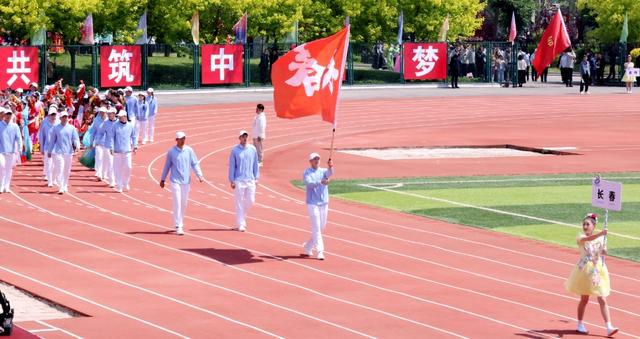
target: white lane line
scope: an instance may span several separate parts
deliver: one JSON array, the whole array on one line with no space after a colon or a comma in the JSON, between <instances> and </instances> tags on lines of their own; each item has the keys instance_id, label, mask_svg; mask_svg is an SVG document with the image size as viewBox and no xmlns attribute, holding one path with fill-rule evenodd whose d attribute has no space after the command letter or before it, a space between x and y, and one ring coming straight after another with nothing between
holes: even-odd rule
<instances>
[{"instance_id":1,"label":"white lane line","mask_svg":"<svg viewBox=\"0 0 640 339\"><path fill-rule=\"evenodd\" d=\"M0 219L55 237L63 239L90 247L100 251L133 261L146 266L168 273L211 287L230 293L234 294L277 308L287 311L306 318L339 328L357 335L370 338L374 338L373 336L354 330L320 318L315 317L299 311L277 304L219 285L202 280L189 275L184 274L137 258L116 252L89 242L84 241L69 237L53 232L42 229L30 224L26 224L0 216ZM120 233L114 232L114 234L120 235ZM224 318L223 319L228 320L231 318ZM178 252L184 252L178 250Z\"/></svg>"},{"instance_id":2,"label":"white lane line","mask_svg":"<svg viewBox=\"0 0 640 339\"><path fill-rule=\"evenodd\" d=\"M523 218L557 225L580 229L581 227L573 224L542 218L501 210L464 203L451 200L427 196L403 191L399 191L387 188L364 185L363 186L373 189L390 192L426 200L441 202L457 206L481 210L489 212ZM640 238L614 232L609 231L608 234L628 239L636 240L640 240Z\"/></svg>"},{"instance_id":3,"label":"white lane line","mask_svg":"<svg viewBox=\"0 0 640 339\"><path fill-rule=\"evenodd\" d=\"M493 179L477 179L461 180L447 180L439 181L435 180L417 181L380 182L363 183L357 184L361 186L382 186L405 185L418 185L441 184L456 184L479 183L492 183L515 182L531 182L564 181L586 181L590 182L594 178L586 177L553 177L551 178L515 178ZM640 176L614 176L605 178L609 180L640 179Z\"/></svg>"},{"instance_id":4,"label":"white lane line","mask_svg":"<svg viewBox=\"0 0 640 339\"><path fill-rule=\"evenodd\" d=\"M49 259L75 268L128 287L139 290L166 300L206 313L254 330L271 337L282 338L282 337L270 332L249 324L235 320L218 313L183 301L145 288L113 277L74 263L48 254L33 248L24 245L0 238L0 242L34 253ZM7 220L1 216L0 218Z\"/></svg>"},{"instance_id":5,"label":"white lane line","mask_svg":"<svg viewBox=\"0 0 640 339\"><path fill-rule=\"evenodd\" d=\"M74 338L78 339L82 339L82 337L61 328L49 324L44 321L40 320L36 320L36 322L42 325L47 326L51 329L50 330L63 332L64 333ZM31 331L32 333L35 331Z\"/></svg>"},{"instance_id":6,"label":"white lane line","mask_svg":"<svg viewBox=\"0 0 640 339\"><path fill-rule=\"evenodd\" d=\"M186 336L151 322L142 319L128 314L113 308L105 305L86 298L74 293L39 280L16 271L10 269L0 265L0 270L4 270L4 271L9 273L31 281L57 291L88 303L106 310L120 315L125 317L142 323L181 338L190 338Z\"/></svg>"}]
</instances>

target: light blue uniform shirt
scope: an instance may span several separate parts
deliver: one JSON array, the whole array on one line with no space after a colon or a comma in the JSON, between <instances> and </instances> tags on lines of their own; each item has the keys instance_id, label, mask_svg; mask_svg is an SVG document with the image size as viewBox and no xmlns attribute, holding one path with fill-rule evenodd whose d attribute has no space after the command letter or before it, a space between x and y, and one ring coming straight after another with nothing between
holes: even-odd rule
<instances>
[{"instance_id":1,"label":"light blue uniform shirt","mask_svg":"<svg viewBox=\"0 0 640 339\"><path fill-rule=\"evenodd\" d=\"M155 116L157 112L157 98L154 96L149 96L149 94L146 98L146 100L148 104L148 116L151 117Z\"/></svg>"},{"instance_id":2,"label":"light blue uniform shirt","mask_svg":"<svg viewBox=\"0 0 640 339\"><path fill-rule=\"evenodd\" d=\"M15 153L16 149L16 145L18 145L18 150L22 150L22 140L19 126L15 123L11 122L8 124L3 121L0 121L0 153Z\"/></svg>"},{"instance_id":3,"label":"light blue uniform shirt","mask_svg":"<svg viewBox=\"0 0 640 339\"><path fill-rule=\"evenodd\" d=\"M128 119L130 120L134 118L135 116L137 103L137 99L133 95L131 96L125 96L125 107L127 114Z\"/></svg>"},{"instance_id":4,"label":"light blue uniform shirt","mask_svg":"<svg viewBox=\"0 0 640 339\"><path fill-rule=\"evenodd\" d=\"M229 169L228 176L230 182L256 180L259 178L259 168L257 158L257 152L254 146L247 143L245 147L239 144L232 149L229 160Z\"/></svg>"},{"instance_id":5,"label":"light blue uniform shirt","mask_svg":"<svg viewBox=\"0 0 640 339\"><path fill-rule=\"evenodd\" d=\"M109 131L114 127L116 123L120 123L116 120L111 121L107 119L106 121L102 121L99 125L94 123L95 129L91 136L92 136L92 140L91 144L95 146L97 145L108 148L110 145L108 138Z\"/></svg>"},{"instance_id":6,"label":"light blue uniform shirt","mask_svg":"<svg viewBox=\"0 0 640 339\"><path fill-rule=\"evenodd\" d=\"M135 113L136 117L136 120L142 121L146 121L148 117L148 104L145 102L138 101L136 105Z\"/></svg>"},{"instance_id":7,"label":"light blue uniform shirt","mask_svg":"<svg viewBox=\"0 0 640 339\"><path fill-rule=\"evenodd\" d=\"M303 180L306 187L306 203L310 205L323 205L328 204L329 200L328 185L324 185L321 183L321 179L328 178L333 174L333 170L322 168L315 169L311 168L306 169L303 175Z\"/></svg>"},{"instance_id":8,"label":"light blue uniform shirt","mask_svg":"<svg viewBox=\"0 0 640 339\"><path fill-rule=\"evenodd\" d=\"M80 142L79 138L78 133L75 127L68 123L64 125L60 124L53 127L51 134L51 141L48 152L54 154L73 154L74 150L80 149Z\"/></svg>"},{"instance_id":9,"label":"light blue uniform shirt","mask_svg":"<svg viewBox=\"0 0 640 339\"><path fill-rule=\"evenodd\" d=\"M119 121L114 124L112 129L108 132L109 146L110 150L116 153L127 153L132 151L132 145L137 148L137 142L134 129L132 123L126 123L124 124Z\"/></svg>"},{"instance_id":10,"label":"light blue uniform shirt","mask_svg":"<svg viewBox=\"0 0 640 339\"><path fill-rule=\"evenodd\" d=\"M184 144L182 150L176 146L175 146L168 151L163 170L161 180L165 181L168 172L171 171L170 180L172 183L183 184L190 184L191 177L190 172L191 168L200 179L203 175L194 151L188 146Z\"/></svg>"},{"instance_id":11,"label":"light blue uniform shirt","mask_svg":"<svg viewBox=\"0 0 640 339\"><path fill-rule=\"evenodd\" d=\"M38 139L40 143L40 148L43 153L48 151L50 147L49 146L51 142L53 128L59 124L57 117L53 124L48 119L43 120L42 124L38 132Z\"/></svg>"}]
</instances>

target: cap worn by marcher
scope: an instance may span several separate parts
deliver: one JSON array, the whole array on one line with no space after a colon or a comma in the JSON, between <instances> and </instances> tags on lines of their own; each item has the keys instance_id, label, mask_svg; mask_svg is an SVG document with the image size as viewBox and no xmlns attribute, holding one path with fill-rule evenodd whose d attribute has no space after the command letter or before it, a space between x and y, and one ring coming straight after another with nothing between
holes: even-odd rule
<instances>
[{"instance_id":1,"label":"cap worn by marcher","mask_svg":"<svg viewBox=\"0 0 640 339\"><path fill-rule=\"evenodd\" d=\"M66 110L64 110L60 112L60 117L68 117L69 114L68 113Z\"/></svg>"},{"instance_id":2,"label":"cap worn by marcher","mask_svg":"<svg viewBox=\"0 0 640 339\"><path fill-rule=\"evenodd\" d=\"M99 108L99 112L106 112L108 111L106 107L102 106Z\"/></svg>"},{"instance_id":3,"label":"cap worn by marcher","mask_svg":"<svg viewBox=\"0 0 640 339\"><path fill-rule=\"evenodd\" d=\"M130 86L126 86L128 87L125 87L124 91L127 92L132 92L132 88Z\"/></svg>"},{"instance_id":4,"label":"cap worn by marcher","mask_svg":"<svg viewBox=\"0 0 640 339\"><path fill-rule=\"evenodd\" d=\"M152 93L154 92L154 89L153 88L149 88L148 87L147 92Z\"/></svg>"},{"instance_id":5,"label":"cap worn by marcher","mask_svg":"<svg viewBox=\"0 0 640 339\"><path fill-rule=\"evenodd\" d=\"M309 160L312 160L318 158L319 160L320 156L319 154L314 152L315 153L311 153L309 156Z\"/></svg>"},{"instance_id":6,"label":"cap worn by marcher","mask_svg":"<svg viewBox=\"0 0 640 339\"><path fill-rule=\"evenodd\" d=\"M239 135L240 136L242 136L246 134L246 135L250 134L245 130L240 130Z\"/></svg>"},{"instance_id":7,"label":"cap worn by marcher","mask_svg":"<svg viewBox=\"0 0 640 339\"><path fill-rule=\"evenodd\" d=\"M181 139L186 137L186 134L184 132L180 131L176 132L176 139Z\"/></svg>"},{"instance_id":8,"label":"cap worn by marcher","mask_svg":"<svg viewBox=\"0 0 640 339\"><path fill-rule=\"evenodd\" d=\"M57 108L53 107L50 107L48 111L48 115L53 115L57 114Z\"/></svg>"},{"instance_id":9,"label":"cap worn by marcher","mask_svg":"<svg viewBox=\"0 0 640 339\"><path fill-rule=\"evenodd\" d=\"M127 114L125 110L120 110L117 115L117 117L126 117L127 115Z\"/></svg>"}]
</instances>

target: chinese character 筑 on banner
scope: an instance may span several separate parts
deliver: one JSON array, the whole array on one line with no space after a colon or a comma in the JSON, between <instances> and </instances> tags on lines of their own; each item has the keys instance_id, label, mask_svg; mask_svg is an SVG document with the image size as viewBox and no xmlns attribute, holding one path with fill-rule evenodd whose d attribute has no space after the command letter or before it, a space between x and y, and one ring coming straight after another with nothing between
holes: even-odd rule
<instances>
[{"instance_id":1,"label":"chinese character \u7b51 on banner","mask_svg":"<svg viewBox=\"0 0 640 339\"><path fill-rule=\"evenodd\" d=\"M106 88L111 87L142 86L142 67L141 48L137 45L131 46L102 46L100 49L100 72L101 86Z\"/></svg>"}]
</instances>

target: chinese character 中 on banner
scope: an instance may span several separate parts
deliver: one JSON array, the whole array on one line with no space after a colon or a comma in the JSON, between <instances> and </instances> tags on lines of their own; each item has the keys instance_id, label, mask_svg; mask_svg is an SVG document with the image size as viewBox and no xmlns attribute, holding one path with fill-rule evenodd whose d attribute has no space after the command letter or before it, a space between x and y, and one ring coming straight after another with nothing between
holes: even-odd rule
<instances>
[{"instance_id":1,"label":"chinese character \u4e2d on banner","mask_svg":"<svg viewBox=\"0 0 640 339\"><path fill-rule=\"evenodd\" d=\"M141 86L142 82L142 68L141 47L137 45L133 46L104 46L100 47L100 77L101 87L107 88L112 87Z\"/></svg>"},{"instance_id":2,"label":"chinese character \u4e2d on banner","mask_svg":"<svg viewBox=\"0 0 640 339\"><path fill-rule=\"evenodd\" d=\"M202 84L218 84L243 83L244 67L243 53L244 49L243 45L237 44L228 44L226 45L202 45L201 50L202 61L201 72Z\"/></svg>"},{"instance_id":3,"label":"chinese character \u4e2d on banner","mask_svg":"<svg viewBox=\"0 0 640 339\"><path fill-rule=\"evenodd\" d=\"M0 47L0 69L0 89L10 88L14 90L18 88L27 89L32 82L39 82L39 60L38 55L39 49L36 47Z\"/></svg>"},{"instance_id":4,"label":"chinese character \u4e2d on banner","mask_svg":"<svg viewBox=\"0 0 640 339\"><path fill-rule=\"evenodd\" d=\"M404 77L405 80L437 80L446 79L447 73L447 43L404 43L403 47Z\"/></svg>"}]
</instances>

